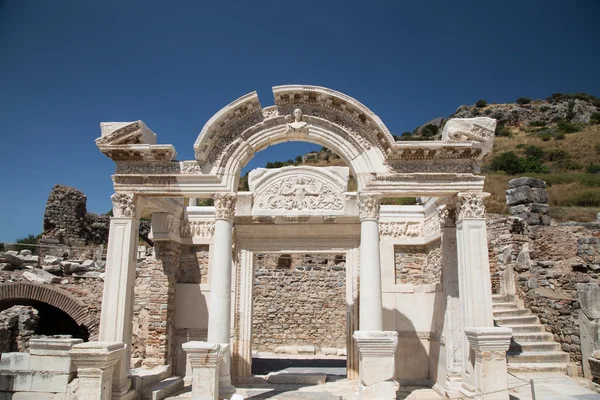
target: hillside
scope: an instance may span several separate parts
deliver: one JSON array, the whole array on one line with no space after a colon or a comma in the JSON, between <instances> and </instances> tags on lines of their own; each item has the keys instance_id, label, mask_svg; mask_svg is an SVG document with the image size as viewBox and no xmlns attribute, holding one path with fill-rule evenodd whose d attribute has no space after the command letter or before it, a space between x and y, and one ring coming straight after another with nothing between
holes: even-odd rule
<instances>
[{"instance_id":1,"label":"hillside","mask_svg":"<svg viewBox=\"0 0 600 400\"><path fill-rule=\"evenodd\" d=\"M475 105L459 107L454 114L446 118L436 118L410 132L395 136L396 140L432 140L440 138L443 126L449 118L470 118L478 116L488 116L497 119L498 123L493 153L484 160L481 171L486 177L485 190L492 193L486 204L489 212L506 214L508 210L505 203L505 191L508 187L508 181L517 176L532 176L545 180L547 184L552 218L561 221L593 221L600 210L600 99L584 93L568 94L556 93L544 100L518 99L516 103L500 104L489 104L484 100L478 101ZM275 168L288 165L345 166L345 162L329 150L324 148L319 152L314 152L285 161L268 162L266 168ZM385 199L386 204L414 204L415 198ZM240 190L247 190L247 176L243 176L240 183ZM356 190L356 182L350 181L349 190Z\"/></svg>"}]
</instances>

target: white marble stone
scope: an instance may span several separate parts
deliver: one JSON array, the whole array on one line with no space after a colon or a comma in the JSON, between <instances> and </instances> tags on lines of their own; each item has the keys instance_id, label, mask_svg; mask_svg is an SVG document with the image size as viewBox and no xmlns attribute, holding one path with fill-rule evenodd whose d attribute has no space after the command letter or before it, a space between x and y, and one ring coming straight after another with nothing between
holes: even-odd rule
<instances>
[{"instance_id":1,"label":"white marble stone","mask_svg":"<svg viewBox=\"0 0 600 400\"><path fill-rule=\"evenodd\" d=\"M360 356L359 371L359 399L378 399L382 400L387 399L396 399L396 392L399 388L398 384L395 380L395 360L396 350L398 343L398 332L394 331L355 331L354 335L359 351Z\"/></svg>"},{"instance_id":2,"label":"white marble stone","mask_svg":"<svg viewBox=\"0 0 600 400\"><path fill-rule=\"evenodd\" d=\"M220 381L219 376L220 365L223 359L224 351L223 347L219 344L197 341L183 343L182 347L186 353L191 365L192 371L192 398L199 400L217 400L220 398L219 385Z\"/></svg>"},{"instance_id":3,"label":"white marble stone","mask_svg":"<svg viewBox=\"0 0 600 400\"><path fill-rule=\"evenodd\" d=\"M77 368L79 380L78 400L108 400L112 398L113 375L115 366L118 364L125 352L125 344L121 342L86 342L74 346L70 352L71 358Z\"/></svg>"}]
</instances>

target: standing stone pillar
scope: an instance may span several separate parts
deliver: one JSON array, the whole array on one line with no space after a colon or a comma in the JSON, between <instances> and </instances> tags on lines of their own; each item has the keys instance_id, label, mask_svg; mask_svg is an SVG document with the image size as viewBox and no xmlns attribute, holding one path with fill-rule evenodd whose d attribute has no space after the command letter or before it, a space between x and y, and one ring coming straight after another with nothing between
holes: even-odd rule
<instances>
[{"instance_id":1,"label":"standing stone pillar","mask_svg":"<svg viewBox=\"0 0 600 400\"><path fill-rule=\"evenodd\" d=\"M191 365L192 371L192 398L200 400L216 400L220 398L219 389L220 376L219 369L224 355L223 348L218 344L209 343L197 341L183 343L182 348L186 353Z\"/></svg>"},{"instance_id":2,"label":"standing stone pillar","mask_svg":"<svg viewBox=\"0 0 600 400\"><path fill-rule=\"evenodd\" d=\"M361 226L359 275L360 279L359 288L359 329L362 331L380 331L383 329L382 316L382 291L379 236L378 225L380 206L379 195L370 194L368 195L359 195L358 200L359 215Z\"/></svg>"},{"instance_id":3,"label":"standing stone pillar","mask_svg":"<svg viewBox=\"0 0 600 400\"><path fill-rule=\"evenodd\" d=\"M116 373L115 366L119 363L126 352L125 345L120 342L88 342L74 345L70 351L71 360L76 366L79 379L79 386L77 397L80 400L111 400L112 384Z\"/></svg>"},{"instance_id":4,"label":"standing stone pillar","mask_svg":"<svg viewBox=\"0 0 600 400\"><path fill-rule=\"evenodd\" d=\"M491 282L490 278L485 211L483 200L489 193L458 193L456 200L457 221L456 226L457 252L460 301L463 332L475 329L483 332L478 340L484 341L497 336L501 339L502 345L493 351L501 351L500 347L504 346L504 338L506 334L506 328L494 328L493 322ZM474 358L479 350L473 346L474 340L468 339L466 332L462 338L463 348L463 365L464 377L461 392L466 394L481 393L481 382L476 380L476 376L485 376L485 358L480 363L476 363ZM502 372L498 366L493 368L495 375L487 378L497 381L498 385L507 385L507 378L506 363ZM502 399L508 399L508 392L504 392ZM504 354L508 348L507 344Z\"/></svg>"},{"instance_id":5,"label":"standing stone pillar","mask_svg":"<svg viewBox=\"0 0 600 400\"><path fill-rule=\"evenodd\" d=\"M139 232L139 217L141 213L141 206L137 195L130 193L116 193L111 198L113 205L113 216L110 223L109 239L100 326L99 341L114 342L120 342L125 344L125 351L120 353L120 358L116 364L113 382L113 398L119 399L133 397L134 391L130 389L131 383L129 377L132 337L133 303L137 251Z\"/></svg>"},{"instance_id":6,"label":"standing stone pillar","mask_svg":"<svg viewBox=\"0 0 600 400\"><path fill-rule=\"evenodd\" d=\"M445 300L445 311L440 352L443 351L438 368L438 384L439 391L450 397L456 397L461 384L463 372L462 362L463 330L461 314L461 307L459 297L459 284L457 258L456 219L456 211L454 207L447 206L438 209L442 238L442 283Z\"/></svg>"},{"instance_id":7,"label":"standing stone pillar","mask_svg":"<svg viewBox=\"0 0 600 400\"><path fill-rule=\"evenodd\" d=\"M232 277L232 245L233 223L235 214L236 198L235 194L227 193L214 195L215 211L215 229L213 237L214 243L213 260L211 264L210 298L208 332L207 342L229 347L231 339L231 299ZM221 398L228 398L236 392L231 383L230 367L231 363L231 352L225 352L220 368L220 388L219 392Z\"/></svg>"}]
</instances>

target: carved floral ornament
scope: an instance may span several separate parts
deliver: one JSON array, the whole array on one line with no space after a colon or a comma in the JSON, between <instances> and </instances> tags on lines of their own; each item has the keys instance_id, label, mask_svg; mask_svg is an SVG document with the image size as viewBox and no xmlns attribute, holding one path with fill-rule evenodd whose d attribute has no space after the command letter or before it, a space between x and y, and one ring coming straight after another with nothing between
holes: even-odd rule
<instances>
[{"instance_id":1,"label":"carved floral ornament","mask_svg":"<svg viewBox=\"0 0 600 400\"><path fill-rule=\"evenodd\" d=\"M214 195L215 215L215 219L225 219L234 220L235 212L237 197L234 193L218 193Z\"/></svg>"},{"instance_id":2,"label":"carved floral ornament","mask_svg":"<svg viewBox=\"0 0 600 400\"><path fill-rule=\"evenodd\" d=\"M358 199L359 218L362 222L362 220L375 219L375 220L379 219L380 211L380 203L381 195L377 194L359 194Z\"/></svg>"},{"instance_id":3,"label":"carved floral ornament","mask_svg":"<svg viewBox=\"0 0 600 400\"><path fill-rule=\"evenodd\" d=\"M332 186L325 182L309 177L299 176L292 176L276 182L270 185L256 197L255 208L260 210L271 211L279 210L284 211L312 211L317 210L340 211L344 210L344 200L340 192L335 190Z\"/></svg>"},{"instance_id":4,"label":"carved floral ornament","mask_svg":"<svg viewBox=\"0 0 600 400\"><path fill-rule=\"evenodd\" d=\"M457 219L478 219L485 218L485 212L484 199L489 196L489 193L481 193L470 192L466 193L458 193L455 199L457 214Z\"/></svg>"},{"instance_id":5,"label":"carved floral ornament","mask_svg":"<svg viewBox=\"0 0 600 400\"><path fill-rule=\"evenodd\" d=\"M111 196L111 200L113 204L113 217L122 217L137 218L136 209L137 195L130 193L116 193Z\"/></svg>"}]
</instances>

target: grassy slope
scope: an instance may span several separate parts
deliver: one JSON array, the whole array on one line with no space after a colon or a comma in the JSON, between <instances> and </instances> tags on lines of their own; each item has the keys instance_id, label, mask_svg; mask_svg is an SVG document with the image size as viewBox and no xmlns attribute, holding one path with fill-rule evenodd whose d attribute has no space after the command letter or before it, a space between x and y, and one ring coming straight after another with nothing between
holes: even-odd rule
<instances>
[{"instance_id":1,"label":"grassy slope","mask_svg":"<svg viewBox=\"0 0 600 400\"><path fill-rule=\"evenodd\" d=\"M551 216L558 220L591 221L595 219L600 207L581 207L575 205L588 202L596 203L595 199L600 197L600 174L585 174L585 168L576 170L565 170L556 162L545 162L551 169L551 174L520 174L539 178L548 182L549 202L551 206ZM592 163L600 163L600 125L584 127L581 132L566 134L564 140L556 140L544 141L537 136L535 132L513 129L513 137L497 137L494 144L493 155L484 161L484 166L488 164L494 156L510 150L521 155L524 150L517 148L520 145L541 147L546 153L556 150L564 150L570 154L572 160L586 166ZM508 187L508 181L515 177L500 173L488 173L486 177L485 190L492 194L487 202L487 208L489 212L500 213L507 213L508 209L505 203L505 191Z\"/></svg>"}]
</instances>

